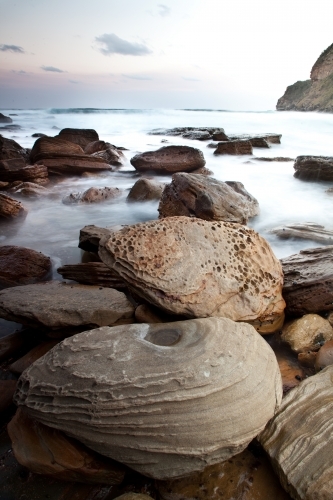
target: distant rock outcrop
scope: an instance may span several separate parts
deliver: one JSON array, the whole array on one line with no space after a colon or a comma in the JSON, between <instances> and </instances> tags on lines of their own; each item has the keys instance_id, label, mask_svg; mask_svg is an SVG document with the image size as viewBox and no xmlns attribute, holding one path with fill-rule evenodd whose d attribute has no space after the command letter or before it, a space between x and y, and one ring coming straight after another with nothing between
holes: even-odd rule
<instances>
[{"instance_id":1,"label":"distant rock outcrop","mask_svg":"<svg viewBox=\"0 0 333 500\"><path fill-rule=\"evenodd\" d=\"M278 101L276 106L277 110L317 111L333 112L333 44L331 44L319 57L312 68L310 76L310 80L303 81L299 81L287 87L285 93Z\"/></svg>"}]
</instances>

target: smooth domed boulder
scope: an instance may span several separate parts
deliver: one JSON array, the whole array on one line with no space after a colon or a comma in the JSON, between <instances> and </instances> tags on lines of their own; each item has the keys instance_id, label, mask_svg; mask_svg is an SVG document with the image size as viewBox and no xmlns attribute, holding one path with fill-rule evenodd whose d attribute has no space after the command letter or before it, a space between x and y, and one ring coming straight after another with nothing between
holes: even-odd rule
<instances>
[{"instance_id":1,"label":"smooth domed boulder","mask_svg":"<svg viewBox=\"0 0 333 500\"><path fill-rule=\"evenodd\" d=\"M0 317L30 326L45 327L52 329L57 329L69 327L89 327L111 325L121 320L130 320L134 315L134 308L124 294L113 289L100 287L65 283L54 281L39 284L18 286L0 291Z\"/></svg>"},{"instance_id":2,"label":"smooth domed boulder","mask_svg":"<svg viewBox=\"0 0 333 500\"><path fill-rule=\"evenodd\" d=\"M289 492L294 499L309 500L328 500L332 498L333 484L333 457L332 453L333 445L332 427L333 423L332 411L333 365L317 374L304 380L299 386L288 393L277 412L265 429L259 436L259 440L270 457L273 467L276 471L285 490Z\"/></svg>"},{"instance_id":3,"label":"smooth domed boulder","mask_svg":"<svg viewBox=\"0 0 333 500\"><path fill-rule=\"evenodd\" d=\"M52 268L52 263L50 258L37 251L23 247L9 245L0 246L0 289L10 287L35 283L47 279L50 275Z\"/></svg>"},{"instance_id":4,"label":"smooth domed boulder","mask_svg":"<svg viewBox=\"0 0 333 500\"><path fill-rule=\"evenodd\" d=\"M145 201L160 200L165 185L155 180L151 179L142 178L137 180L130 190L130 191L127 197L127 201L131 202L140 201Z\"/></svg>"},{"instance_id":5,"label":"smooth domed boulder","mask_svg":"<svg viewBox=\"0 0 333 500\"><path fill-rule=\"evenodd\" d=\"M27 150L21 146L15 141L11 139L7 139L0 134L0 160L8 160L12 159L21 158L26 162L29 155Z\"/></svg>"},{"instance_id":6,"label":"smooth domed boulder","mask_svg":"<svg viewBox=\"0 0 333 500\"><path fill-rule=\"evenodd\" d=\"M160 324L137 324L87 331L64 340L36 362L21 375L14 401L19 406L24 406L31 418L65 432L99 453L112 458L150 477L164 479L183 476L229 458L242 451L255 436L262 430L281 402L282 392L281 377L273 351L251 325L234 322L225 318L207 318Z\"/></svg>"},{"instance_id":7,"label":"smooth domed boulder","mask_svg":"<svg viewBox=\"0 0 333 500\"><path fill-rule=\"evenodd\" d=\"M175 216L179 216L196 217L207 220L214 221L220 220L230 222L237 222L242 224L246 224L249 218L259 213L259 205L257 200L247 192L241 183L234 183L237 189L234 189L233 184L220 181L203 175L184 173L175 173L172 178L172 182L166 186L163 192L158 209L160 218ZM244 192L239 192L241 187Z\"/></svg>"},{"instance_id":8,"label":"smooth domed boulder","mask_svg":"<svg viewBox=\"0 0 333 500\"><path fill-rule=\"evenodd\" d=\"M64 204L83 203L96 203L116 198L121 195L121 190L118 188L106 187L102 188L92 187L81 193L71 193L62 200Z\"/></svg>"},{"instance_id":9,"label":"smooth domed boulder","mask_svg":"<svg viewBox=\"0 0 333 500\"><path fill-rule=\"evenodd\" d=\"M307 351L316 351L328 340L333 340L333 329L328 321L317 314L307 314L302 317L285 324L282 330L281 340L289 344L292 350L297 353Z\"/></svg>"},{"instance_id":10,"label":"smooth domed boulder","mask_svg":"<svg viewBox=\"0 0 333 500\"><path fill-rule=\"evenodd\" d=\"M66 128L59 131L58 137L65 140L79 145L84 149L89 143L100 140L98 134L94 129L82 129L70 128Z\"/></svg>"},{"instance_id":11,"label":"smooth domed boulder","mask_svg":"<svg viewBox=\"0 0 333 500\"><path fill-rule=\"evenodd\" d=\"M226 154L233 155L252 155L253 151L251 143L249 140L229 140L227 141L222 141L218 143L216 148L214 152L215 155L222 155Z\"/></svg>"},{"instance_id":12,"label":"smooth domed boulder","mask_svg":"<svg viewBox=\"0 0 333 500\"><path fill-rule=\"evenodd\" d=\"M0 221L7 220L19 220L25 218L27 215L27 211L20 201L16 200L5 194L0 193Z\"/></svg>"},{"instance_id":13,"label":"smooth domed boulder","mask_svg":"<svg viewBox=\"0 0 333 500\"><path fill-rule=\"evenodd\" d=\"M112 231L111 236L100 240L99 254L102 260L124 280L139 296L167 312L193 317L223 316L238 321L254 322L259 331L274 331L281 323L285 304L281 294L282 290L283 277L280 263L273 253L268 243L255 231L239 224L223 222L213 222L187 217L168 217L161 220L142 223Z\"/></svg>"},{"instance_id":14,"label":"smooth domed boulder","mask_svg":"<svg viewBox=\"0 0 333 500\"><path fill-rule=\"evenodd\" d=\"M204 166L206 162L202 152L198 149L187 146L166 146L157 150L138 154L133 157L130 161L136 170L140 172L154 171L154 172L162 174L172 174L176 172L191 172Z\"/></svg>"},{"instance_id":15,"label":"smooth domed boulder","mask_svg":"<svg viewBox=\"0 0 333 500\"><path fill-rule=\"evenodd\" d=\"M294 177L302 180L311 181L333 181L333 157L315 156L298 156L295 161L294 166L295 174L294 172Z\"/></svg>"}]
</instances>

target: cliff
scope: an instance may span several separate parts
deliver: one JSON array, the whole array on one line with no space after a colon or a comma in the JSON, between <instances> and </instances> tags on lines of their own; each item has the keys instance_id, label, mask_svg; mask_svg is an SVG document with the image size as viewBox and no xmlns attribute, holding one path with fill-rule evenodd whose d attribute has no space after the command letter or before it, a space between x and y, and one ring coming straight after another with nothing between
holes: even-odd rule
<instances>
[{"instance_id":1,"label":"cliff","mask_svg":"<svg viewBox=\"0 0 333 500\"><path fill-rule=\"evenodd\" d=\"M333 112L333 44L331 44L319 57L313 66L310 75L310 79L305 81L299 81L287 87L284 95L278 100L276 108L278 110L316 111Z\"/></svg>"}]
</instances>

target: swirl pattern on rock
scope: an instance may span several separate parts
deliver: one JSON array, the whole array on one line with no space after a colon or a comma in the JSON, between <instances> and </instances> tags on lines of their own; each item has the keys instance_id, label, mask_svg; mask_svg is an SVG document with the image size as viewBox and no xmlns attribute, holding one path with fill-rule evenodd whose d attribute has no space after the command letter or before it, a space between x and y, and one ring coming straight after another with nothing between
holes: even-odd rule
<instances>
[{"instance_id":1,"label":"swirl pattern on rock","mask_svg":"<svg viewBox=\"0 0 333 500\"><path fill-rule=\"evenodd\" d=\"M240 452L264 427L273 414L282 397L281 377L273 351L251 325L234 322L225 318L207 318L162 324L137 324L87 331L64 340L24 372L19 380L15 400L16 404L25 406L30 416L43 424L62 430L97 452L115 459L148 476L161 479L184 476L226 459Z\"/></svg>"},{"instance_id":2,"label":"swirl pattern on rock","mask_svg":"<svg viewBox=\"0 0 333 500\"><path fill-rule=\"evenodd\" d=\"M333 366L329 366L320 373L305 380L285 397L276 415L260 435L260 441L269 455L283 486L295 500L328 500L332 499L333 483L333 437L332 428L333 424L332 409Z\"/></svg>"},{"instance_id":3,"label":"swirl pattern on rock","mask_svg":"<svg viewBox=\"0 0 333 500\"><path fill-rule=\"evenodd\" d=\"M283 314L285 304L281 294L283 279L281 264L274 255L268 243L253 230L235 223L205 221L200 219L185 217L169 217L161 220L148 222L125 227L100 241L99 253L102 260L124 280L139 295L167 312L185 315L190 318L196 317L223 316L238 321L254 321L271 322L273 332L275 323Z\"/></svg>"}]
</instances>

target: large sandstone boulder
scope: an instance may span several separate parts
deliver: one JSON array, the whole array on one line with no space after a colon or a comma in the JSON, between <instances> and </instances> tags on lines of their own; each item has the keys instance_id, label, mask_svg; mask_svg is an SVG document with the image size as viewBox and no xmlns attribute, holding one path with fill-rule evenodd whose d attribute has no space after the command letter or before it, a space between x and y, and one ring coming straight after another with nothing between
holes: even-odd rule
<instances>
[{"instance_id":1,"label":"large sandstone boulder","mask_svg":"<svg viewBox=\"0 0 333 500\"><path fill-rule=\"evenodd\" d=\"M295 161L294 166L295 171L294 176L295 177L302 180L313 181L333 181L333 157L315 156L298 156Z\"/></svg>"},{"instance_id":2,"label":"large sandstone boulder","mask_svg":"<svg viewBox=\"0 0 333 500\"><path fill-rule=\"evenodd\" d=\"M173 175L171 184L167 185L164 190L158 209L161 218L172 216L181 216L196 217L207 220L214 221L220 220L230 222L238 222L242 224L246 224L249 218L259 214L259 205L256 199L247 192L241 183L233 183L223 182L203 175L183 173L177 173Z\"/></svg>"},{"instance_id":3,"label":"large sandstone boulder","mask_svg":"<svg viewBox=\"0 0 333 500\"><path fill-rule=\"evenodd\" d=\"M284 277L283 296L286 302L286 312L292 316L301 316L308 313L315 313L333 310L333 245L329 246L303 250L296 254L290 256L281 260Z\"/></svg>"},{"instance_id":4,"label":"large sandstone boulder","mask_svg":"<svg viewBox=\"0 0 333 500\"><path fill-rule=\"evenodd\" d=\"M89 143L100 140L98 134L94 129L85 129L65 128L60 131L58 135L61 139L77 144L84 149Z\"/></svg>"},{"instance_id":5,"label":"large sandstone boulder","mask_svg":"<svg viewBox=\"0 0 333 500\"><path fill-rule=\"evenodd\" d=\"M259 437L261 443L270 457L274 468L278 474L283 487L288 491L295 500L328 500L332 499L333 483L333 440L332 427L333 423L332 410L333 366L330 366L321 372L305 380L285 397L277 413Z\"/></svg>"},{"instance_id":6,"label":"large sandstone boulder","mask_svg":"<svg viewBox=\"0 0 333 500\"><path fill-rule=\"evenodd\" d=\"M0 193L0 221L7 220L17 220L25 218L27 216L27 212L26 208L22 205L20 201L16 200L5 194Z\"/></svg>"},{"instance_id":7,"label":"large sandstone boulder","mask_svg":"<svg viewBox=\"0 0 333 500\"><path fill-rule=\"evenodd\" d=\"M214 152L215 155L225 154L234 155L253 155L253 150L251 142L248 140L230 140L228 141L223 141L218 143L216 148Z\"/></svg>"},{"instance_id":8,"label":"large sandstone boulder","mask_svg":"<svg viewBox=\"0 0 333 500\"><path fill-rule=\"evenodd\" d=\"M33 181L36 179L48 179L48 172L47 168L43 165L27 165L24 159L22 158L16 158L5 160L0 160L0 180L4 182L25 181Z\"/></svg>"},{"instance_id":9,"label":"large sandstone boulder","mask_svg":"<svg viewBox=\"0 0 333 500\"><path fill-rule=\"evenodd\" d=\"M206 163L202 152L198 149L187 146L166 146L157 150L138 154L133 157L130 161L131 163L137 171L142 172L153 171L162 174L172 174L176 172L190 172L203 167Z\"/></svg>"},{"instance_id":10,"label":"large sandstone boulder","mask_svg":"<svg viewBox=\"0 0 333 500\"><path fill-rule=\"evenodd\" d=\"M168 312L194 317L223 316L238 321L254 321L259 331L274 331L281 322L285 304L281 294L283 279L281 266L267 242L253 230L236 223L212 222L186 217L169 217L164 219L124 227L100 241L100 258L113 270L141 297Z\"/></svg>"},{"instance_id":11,"label":"large sandstone boulder","mask_svg":"<svg viewBox=\"0 0 333 500\"><path fill-rule=\"evenodd\" d=\"M19 145L16 141L3 137L0 133L0 160L8 160L16 158L23 158L27 162L29 154L27 150Z\"/></svg>"},{"instance_id":12,"label":"large sandstone boulder","mask_svg":"<svg viewBox=\"0 0 333 500\"><path fill-rule=\"evenodd\" d=\"M234 322L225 318L207 318L162 324L140 324L98 329L78 334L61 342L22 374L14 400L18 406L24 406L29 416L44 424L66 432L97 452L115 459L148 476L162 479L180 477L226 459L240 452L262 430L281 402L282 392L281 378L273 351L251 325Z\"/></svg>"},{"instance_id":13,"label":"large sandstone boulder","mask_svg":"<svg viewBox=\"0 0 333 500\"><path fill-rule=\"evenodd\" d=\"M128 320L134 316L134 308L123 293L109 288L63 283L54 281L41 284L18 286L0 291L0 317L26 325L56 329L71 327L88 327L111 325L122 320Z\"/></svg>"},{"instance_id":14,"label":"large sandstone boulder","mask_svg":"<svg viewBox=\"0 0 333 500\"><path fill-rule=\"evenodd\" d=\"M145 201L160 200L165 185L153 179L142 178L137 180L135 184L132 187L127 197L127 201L131 202L140 201Z\"/></svg>"},{"instance_id":15,"label":"large sandstone boulder","mask_svg":"<svg viewBox=\"0 0 333 500\"><path fill-rule=\"evenodd\" d=\"M34 250L22 247L5 245L6 246L0 246L0 289L10 287L35 283L47 279L50 275L52 268L52 264L50 258Z\"/></svg>"}]
</instances>

